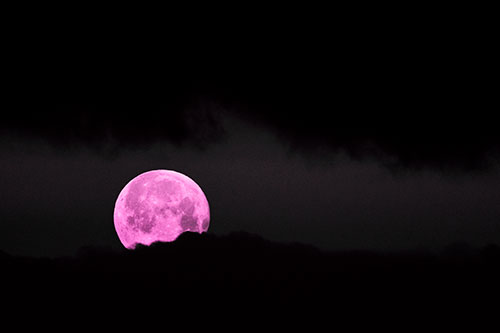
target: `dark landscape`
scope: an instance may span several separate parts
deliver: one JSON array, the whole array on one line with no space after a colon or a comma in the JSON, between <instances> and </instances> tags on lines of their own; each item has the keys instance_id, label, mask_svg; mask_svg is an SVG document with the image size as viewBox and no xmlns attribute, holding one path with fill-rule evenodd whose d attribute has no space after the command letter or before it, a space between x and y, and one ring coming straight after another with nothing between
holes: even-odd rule
<instances>
[{"instance_id":1,"label":"dark landscape","mask_svg":"<svg viewBox=\"0 0 500 333\"><path fill-rule=\"evenodd\" d=\"M275 243L245 232L236 232L225 236L185 233L174 243L156 243L149 247L140 246L134 251L115 251L103 248L82 248L75 257L47 258L14 257L2 252L1 257L3 302L19 307L20 313L28 310L46 320L45 316L50 313L63 320L81 320L85 318L101 318L113 325L127 325L117 318L131 316L130 324L141 325L141 320L150 316L172 316L191 325L202 325L210 318L218 318L226 324L249 321L249 325L264 322L290 327L304 320L312 325L334 320L343 325L353 319L352 325L368 328L375 321L383 321L390 315L392 324L419 319L414 328L436 320L445 322L464 315L471 319L478 314L490 319L495 315L493 306L498 305L500 269L500 247L492 245L476 250L462 243L452 244L440 253L410 252L406 253L348 252L326 252L298 243Z\"/></svg>"}]
</instances>

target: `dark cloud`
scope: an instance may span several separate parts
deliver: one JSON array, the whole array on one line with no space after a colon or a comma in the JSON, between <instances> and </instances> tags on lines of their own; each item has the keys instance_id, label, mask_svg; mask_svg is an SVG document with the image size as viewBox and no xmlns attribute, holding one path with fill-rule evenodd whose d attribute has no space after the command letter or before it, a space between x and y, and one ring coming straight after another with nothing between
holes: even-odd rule
<instances>
[{"instance_id":1,"label":"dark cloud","mask_svg":"<svg viewBox=\"0 0 500 333\"><path fill-rule=\"evenodd\" d=\"M28 77L36 79L26 83L16 77L12 95L22 97L3 105L5 110L0 127L4 130L46 138L56 143L81 142L99 147L110 137L125 146L147 144L160 140L203 145L221 138L224 132L217 110L231 110L249 120L274 131L290 146L307 153L321 147L346 151L355 158L376 157L393 166L476 169L488 166L490 157L498 153L500 138L490 112L499 107L488 79L492 55L486 35L471 37L461 30L448 31L442 27L404 27L387 26L379 29L351 29L349 33L331 35L269 34L267 38L246 40L240 43L207 42L187 48L182 54L160 50L152 55L150 61L131 62L119 57L96 58L86 53L72 53L48 73L39 68L25 70ZM31 101L21 106L15 100ZM77 105L60 105L68 101ZM141 55L137 52L131 52L128 56Z\"/></svg>"},{"instance_id":2,"label":"dark cloud","mask_svg":"<svg viewBox=\"0 0 500 333\"><path fill-rule=\"evenodd\" d=\"M292 147L306 153L326 147L336 150L345 150L355 158L376 157L395 167L436 167L466 169L479 169L489 166L491 157L498 156L500 139L492 112L498 105L493 88L488 80L489 64L492 59L485 40L475 42L475 49L468 49L472 44L467 39L452 35L444 42L438 37L428 35L421 40L401 34L399 39L380 39L375 42L361 41L360 45L334 52L327 50L329 46L310 48L311 54L293 53L266 56L264 60L257 57L243 69L215 82L206 82L212 89L214 95L235 107L243 117L273 130Z\"/></svg>"},{"instance_id":3,"label":"dark cloud","mask_svg":"<svg viewBox=\"0 0 500 333\"><path fill-rule=\"evenodd\" d=\"M73 104L37 103L6 106L8 112L4 114L0 128L6 134L39 139L42 138L59 147L89 146L98 150L105 149L139 147L161 140L166 140L176 144L182 144L186 143L202 147L223 137L224 133L220 123L217 119L217 113L209 111L210 105L194 106L190 103L175 99L168 99L164 103L128 102L123 101L114 103L107 102L95 104Z\"/></svg>"}]
</instances>

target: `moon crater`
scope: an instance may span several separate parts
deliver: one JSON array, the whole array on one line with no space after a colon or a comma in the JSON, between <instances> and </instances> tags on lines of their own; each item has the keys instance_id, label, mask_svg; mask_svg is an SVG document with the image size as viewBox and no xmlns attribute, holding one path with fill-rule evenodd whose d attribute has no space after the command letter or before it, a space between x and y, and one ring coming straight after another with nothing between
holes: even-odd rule
<instances>
[{"instance_id":1,"label":"moon crater","mask_svg":"<svg viewBox=\"0 0 500 333\"><path fill-rule=\"evenodd\" d=\"M187 231L197 231L198 227L198 221L196 217L188 215L183 215L180 222L183 229Z\"/></svg>"}]
</instances>

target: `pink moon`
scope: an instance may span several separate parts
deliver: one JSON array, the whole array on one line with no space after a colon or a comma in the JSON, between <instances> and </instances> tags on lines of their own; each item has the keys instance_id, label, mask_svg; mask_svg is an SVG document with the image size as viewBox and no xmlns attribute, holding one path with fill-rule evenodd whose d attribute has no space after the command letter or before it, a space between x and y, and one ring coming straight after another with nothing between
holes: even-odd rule
<instances>
[{"instance_id":1,"label":"pink moon","mask_svg":"<svg viewBox=\"0 0 500 333\"><path fill-rule=\"evenodd\" d=\"M195 232L202 233L208 230L210 218L209 204L201 188L190 178L178 172L169 170L153 170L141 174L131 180L121 191L116 202L114 212L114 225L121 243L128 249L134 249L138 243L148 246L154 242L171 242L184 232Z\"/></svg>"}]
</instances>

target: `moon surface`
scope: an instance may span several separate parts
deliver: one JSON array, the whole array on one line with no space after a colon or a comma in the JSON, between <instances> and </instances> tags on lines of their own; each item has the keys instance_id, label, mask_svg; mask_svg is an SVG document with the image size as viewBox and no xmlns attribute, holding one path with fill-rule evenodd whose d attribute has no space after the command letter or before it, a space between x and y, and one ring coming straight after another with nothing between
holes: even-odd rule
<instances>
[{"instance_id":1,"label":"moon surface","mask_svg":"<svg viewBox=\"0 0 500 333\"><path fill-rule=\"evenodd\" d=\"M209 226L210 218L209 204L201 188L190 178L178 172L170 170L153 170L141 174L131 180L121 191L116 202L114 212L114 223L116 231L121 242L127 249L134 249L137 244L149 245L154 242L173 242L182 232L206 232Z\"/></svg>"}]
</instances>

